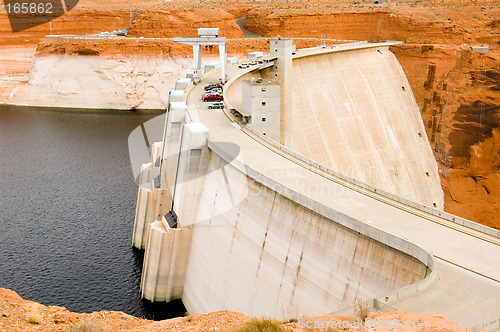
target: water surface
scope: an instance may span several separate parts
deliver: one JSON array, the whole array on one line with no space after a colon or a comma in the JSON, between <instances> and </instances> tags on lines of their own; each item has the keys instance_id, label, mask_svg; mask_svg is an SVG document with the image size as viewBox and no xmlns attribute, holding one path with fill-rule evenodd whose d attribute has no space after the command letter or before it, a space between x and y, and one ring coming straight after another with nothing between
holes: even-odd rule
<instances>
[{"instance_id":1,"label":"water surface","mask_svg":"<svg viewBox=\"0 0 500 332\"><path fill-rule=\"evenodd\" d=\"M137 190L130 163L127 139L133 129L161 113L149 112L70 110L0 106L0 287L12 289L24 298L45 304L63 306L72 311L87 312L102 310L115 310L141 317L161 319L181 315L185 310L179 302L166 306L153 305L140 299L139 287L143 253L131 247Z\"/></svg>"}]
</instances>

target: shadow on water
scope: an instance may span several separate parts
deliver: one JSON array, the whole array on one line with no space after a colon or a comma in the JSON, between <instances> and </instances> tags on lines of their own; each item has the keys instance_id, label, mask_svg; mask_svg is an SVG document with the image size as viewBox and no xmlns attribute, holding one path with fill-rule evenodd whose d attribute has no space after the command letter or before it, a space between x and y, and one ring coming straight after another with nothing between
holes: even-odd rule
<instances>
[{"instance_id":1,"label":"shadow on water","mask_svg":"<svg viewBox=\"0 0 500 332\"><path fill-rule=\"evenodd\" d=\"M154 320L161 320L185 316L186 310L181 299L171 301L167 303L161 303L151 302L143 299L141 302L141 306L143 306L144 310L147 314L144 318Z\"/></svg>"},{"instance_id":2,"label":"shadow on water","mask_svg":"<svg viewBox=\"0 0 500 332\"><path fill-rule=\"evenodd\" d=\"M184 316L186 312L186 309L181 299L171 301L167 303L163 302L152 302L144 299L140 299L140 304L143 314L142 318L153 320L161 320ZM141 274L144 256L144 250L140 250L136 248L132 248L134 259L134 269L137 273L139 279ZM138 288L138 292L140 291Z\"/></svg>"}]
</instances>

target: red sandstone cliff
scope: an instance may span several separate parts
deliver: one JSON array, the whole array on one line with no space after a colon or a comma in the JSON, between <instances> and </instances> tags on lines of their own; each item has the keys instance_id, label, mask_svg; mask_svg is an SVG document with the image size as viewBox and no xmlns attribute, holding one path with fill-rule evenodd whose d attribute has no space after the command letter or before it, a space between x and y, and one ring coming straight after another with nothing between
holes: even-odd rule
<instances>
[{"instance_id":1,"label":"red sandstone cliff","mask_svg":"<svg viewBox=\"0 0 500 332\"><path fill-rule=\"evenodd\" d=\"M499 154L500 138L500 40L499 27L500 7L497 0L485 0L473 3L463 0L442 2L426 1L414 2L396 0L379 6L364 0L358 5L344 5L345 1L318 1L290 3L270 0L231 2L208 1L197 3L182 1L175 2L116 0L103 1L81 0L77 8L52 22L52 34L88 34L130 27L130 36L142 37L171 37L181 35L195 35L198 27L219 26L223 35L232 38L243 37L235 19L246 16L244 26L250 31L264 36L321 37L338 39L385 40L402 40L407 43L392 49L402 64L421 110L428 136L439 164L442 183L445 193L445 211L500 229L500 158ZM174 55L190 56L191 48L167 41L139 42L127 40L85 41L52 39L41 42L38 49L39 54L121 55L140 54L167 57ZM35 45L49 32L49 25L45 24L14 35L10 31L5 10L0 10L0 46L5 47ZM258 49L268 50L267 41L231 41L228 48L230 53L239 54ZM490 53L471 52L470 45L490 45ZM9 93L9 82L0 84L0 92ZM311 42L297 41L298 47L309 46ZM18 64L26 71L30 68L24 60ZM213 49L206 52L216 54L217 50Z\"/></svg>"}]
</instances>

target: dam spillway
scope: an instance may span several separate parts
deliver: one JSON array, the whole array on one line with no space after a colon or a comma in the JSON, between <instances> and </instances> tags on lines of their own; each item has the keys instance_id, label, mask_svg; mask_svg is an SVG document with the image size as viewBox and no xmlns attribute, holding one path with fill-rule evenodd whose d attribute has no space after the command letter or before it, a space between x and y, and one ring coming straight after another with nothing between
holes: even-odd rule
<instances>
[{"instance_id":1,"label":"dam spillway","mask_svg":"<svg viewBox=\"0 0 500 332\"><path fill-rule=\"evenodd\" d=\"M238 88L238 80L245 75L266 77L269 73L256 71L254 67L246 72L234 67L229 70L229 81L225 87L226 111L208 110L200 100L203 89L202 85L191 86L186 93L186 109L171 109L166 116L165 147L160 143L154 144L151 162L143 167L133 244L146 250L141 286L143 297L153 301L165 301L181 297L189 312L195 313L223 309L237 310L251 316L270 316L285 319L306 315L325 314L353 304L358 299L378 298L393 304L432 288L438 281L435 258L426 250L440 250L440 243L432 240L429 234L440 236L450 235L450 243L470 243L468 236L427 221L430 216L456 221L454 217L341 174L293 151L286 147L279 146L243 124L230 111L237 108L232 91ZM388 53L388 44L345 47L348 52L363 52L365 48L378 48ZM173 203L178 223L173 227L164 216ZM404 150L405 131L388 139L398 142L392 146ZM484 258L474 262L475 269L487 273L491 270ZM445 251L447 258L461 264L471 256L458 257ZM422 126L416 120L406 125L418 124L407 133L416 135ZM218 78L216 73L205 77L204 82L213 83ZM170 166L161 169L157 160L162 157ZM498 252L495 242L485 245L493 253ZM409 140L411 148L419 147L414 140ZM397 126L401 124L388 121L387 126ZM416 116L411 108L408 117ZM322 55L322 49L313 51ZM427 172L438 173L435 168ZM480 232L490 232L486 227Z\"/></svg>"}]
</instances>

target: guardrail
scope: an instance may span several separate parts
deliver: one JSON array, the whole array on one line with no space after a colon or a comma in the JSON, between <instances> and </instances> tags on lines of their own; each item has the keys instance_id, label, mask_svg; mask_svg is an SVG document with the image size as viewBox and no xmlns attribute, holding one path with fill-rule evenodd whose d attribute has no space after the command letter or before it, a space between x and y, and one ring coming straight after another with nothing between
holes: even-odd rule
<instances>
[{"instance_id":1,"label":"guardrail","mask_svg":"<svg viewBox=\"0 0 500 332\"><path fill-rule=\"evenodd\" d=\"M264 140L268 143L307 164L353 185L357 187L371 192L375 194L433 216L474 230L500 239L500 230L495 229L454 215L419 203L389 192L372 185L363 182L325 166L281 145L265 136L262 135L247 125L246 129L252 132L252 134L259 136L259 138Z\"/></svg>"},{"instance_id":2,"label":"guardrail","mask_svg":"<svg viewBox=\"0 0 500 332\"><path fill-rule=\"evenodd\" d=\"M424 213L473 230L500 239L500 230L495 229L464 218L436 209L389 192L375 186L365 183L314 161L300 154L285 147L252 129L250 126L245 127L261 139L292 156L305 163L353 185L359 188L370 192ZM294 56L294 59L302 57L341 51L345 51L349 50L389 46L403 43L401 42L369 43L362 43L352 44L327 50L314 48L312 49L303 49ZM246 72L242 72L241 75L232 78L225 84L228 86ZM239 111L228 103L226 103L227 109ZM314 51L316 49L317 53L308 53L303 51Z\"/></svg>"},{"instance_id":3,"label":"guardrail","mask_svg":"<svg viewBox=\"0 0 500 332\"><path fill-rule=\"evenodd\" d=\"M401 41L391 41L375 43L370 43L366 41L359 41L357 42L337 45L321 46L321 45L316 47L297 50L296 54L291 58L296 59L301 58L309 56L313 56L330 53L348 51L364 49L383 47L389 47L394 45L405 44Z\"/></svg>"},{"instance_id":4,"label":"guardrail","mask_svg":"<svg viewBox=\"0 0 500 332\"><path fill-rule=\"evenodd\" d=\"M56 38L79 39L107 39L105 38L114 39L119 39L142 40L150 40L154 41L163 40L168 40L173 41L175 37L157 37L159 38L151 37L129 37L111 34L107 35L92 34L94 35L48 35L45 37L52 38ZM298 38L290 37L281 37L284 38L289 38L295 40L306 40L323 41L340 42L351 43L360 41L354 40L332 39L311 38L307 38L297 37ZM228 41L233 41L256 40L269 40L276 39L276 37L253 37L249 38L227 38Z\"/></svg>"}]
</instances>

